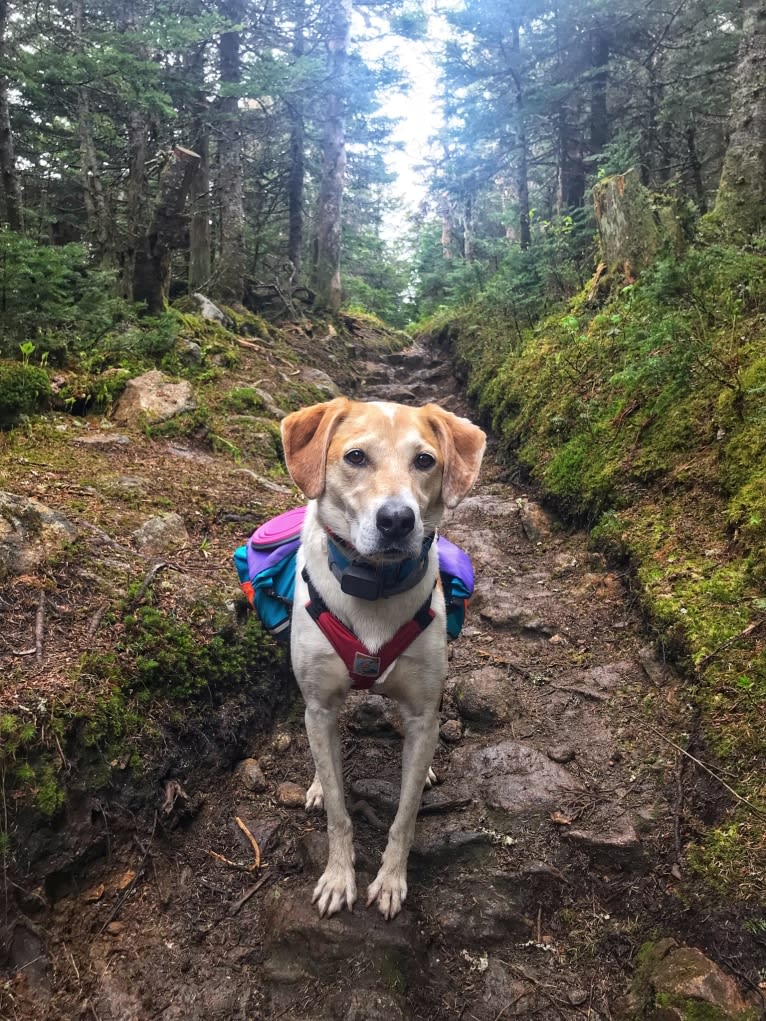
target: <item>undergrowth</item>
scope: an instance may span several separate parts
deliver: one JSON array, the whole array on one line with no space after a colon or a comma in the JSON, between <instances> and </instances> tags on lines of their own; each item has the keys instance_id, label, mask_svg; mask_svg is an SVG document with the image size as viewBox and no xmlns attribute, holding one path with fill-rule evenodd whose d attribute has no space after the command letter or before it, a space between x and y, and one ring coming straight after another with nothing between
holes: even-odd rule
<instances>
[{"instance_id":1,"label":"undergrowth","mask_svg":"<svg viewBox=\"0 0 766 1021\"><path fill-rule=\"evenodd\" d=\"M431 324L431 333L449 341L472 396L513 456L567 516L592 527L594 544L632 563L642 598L666 655L680 663L690 680L689 692L699 710L708 750L752 804L766 811L766 784L762 770L766 746L762 720L766 697L766 257L762 253L717 245L690 250L684 259L661 258L635 283L621 287L604 301L586 286L565 308L519 334L499 324L489 297ZM751 898L764 896L753 880L766 866L766 843L748 808L734 802L727 817L690 847L689 863L716 890Z\"/></svg>"}]
</instances>

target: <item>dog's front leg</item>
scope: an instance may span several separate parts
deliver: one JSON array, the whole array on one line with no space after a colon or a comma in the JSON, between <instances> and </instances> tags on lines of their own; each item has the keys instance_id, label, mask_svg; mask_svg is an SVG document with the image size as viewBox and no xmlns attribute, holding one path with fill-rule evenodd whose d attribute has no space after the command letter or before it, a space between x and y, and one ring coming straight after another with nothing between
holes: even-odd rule
<instances>
[{"instance_id":1,"label":"dog's front leg","mask_svg":"<svg viewBox=\"0 0 766 1021\"><path fill-rule=\"evenodd\" d=\"M339 911L345 903L351 911L356 899L356 888L351 820L345 806L340 739L337 722L338 708L325 706L312 701L307 704L305 715L306 728L318 778L323 792L326 813L329 848L328 863L313 892L312 903L317 903L320 916L331 915Z\"/></svg>"},{"instance_id":2,"label":"dog's front leg","mask_svg":"<svg viewBox=\"0 0 766 1021\"><path fill-rule=\"evenodd\" d=\"M398 809L390 831L380 870L368 890L367 907L377 901L379 910L388 920L399 912L407 894L407 862L414 835L418 810L438 738L438 716L435 706L415 715L402 708L405 735L402 756L402 783Z\"/></svg>"}]
</instances>

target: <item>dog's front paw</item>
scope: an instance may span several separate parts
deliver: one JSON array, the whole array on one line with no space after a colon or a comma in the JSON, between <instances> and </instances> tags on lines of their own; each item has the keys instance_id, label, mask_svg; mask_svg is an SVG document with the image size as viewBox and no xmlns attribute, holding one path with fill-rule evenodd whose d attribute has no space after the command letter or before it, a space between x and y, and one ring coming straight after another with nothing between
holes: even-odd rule
<instances>
[{"instance_id":1,"label":"dog's front paw","mask_svg":"<svg viewBox=\"0 0 766 1021\"><path fill-rule=\"evenodd\" d=\"M316 810L321 811L324 807L324 796L322 786L318 776L315 776L313 781L306 793L305 807L306 811Z\"/></svg>"},{"instance_id":2,"label":"dog's front paw","mask_svg":"<svg viewBox=\"0 0 766 1021\"><path fill-rule=\"evenodd\" d=\"M341 910L345 904L351 911L356 900L356 885L354 869L351 865L343 865L329 862L327 868L317 883L312 896L312 903L316 903L321 917L330 916Z\"/></svg>"},{"instance_id":3,"label":"dog's front paw","mask_svg":"<svg viewBox=\"0 0 766 1021\"><path fill-rule=\"evenodd\" d=\"M384 864L373 882L368 888L367 895L367 908L376 902L381 913L388 921L399 913L407 895L406 869L387 869Z\"/></svg>"}]
</instances>

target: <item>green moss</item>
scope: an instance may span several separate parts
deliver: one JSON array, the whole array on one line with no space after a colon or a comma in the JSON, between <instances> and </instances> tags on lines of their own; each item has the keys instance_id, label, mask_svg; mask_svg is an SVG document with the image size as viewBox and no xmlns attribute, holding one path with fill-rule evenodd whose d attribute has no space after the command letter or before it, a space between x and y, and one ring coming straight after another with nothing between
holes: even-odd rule
<instances>
[{"instance_id":1,"label":"green moss","mask_svg":"<svg viewBox=\"0 0 766 1021\"><path fill-rule=\"evenodd\" d=\"M265 406L263 399L255 388L246 386L236 388L228 392L223 399L223 407L232 412L236 413L259 412L264 410Z\"/></svg>"}]
</instances>

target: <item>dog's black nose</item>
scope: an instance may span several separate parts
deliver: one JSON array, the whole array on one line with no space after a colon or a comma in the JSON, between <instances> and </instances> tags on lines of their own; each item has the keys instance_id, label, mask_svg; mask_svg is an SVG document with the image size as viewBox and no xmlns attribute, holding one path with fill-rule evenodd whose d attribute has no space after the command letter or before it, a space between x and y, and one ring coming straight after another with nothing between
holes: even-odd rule
<instances>
[{"instance_id":1,"label":"dog's black nose","mask_svg":"<svg viewBox=\"0 0 766 1021\"><path fill-rule=\"evenodd\" d=\"M394 542L402 539L414 530L415 524L415 513L410 507L388 503L381 506L377 513L376 520L377 529L386 540Z\"/></svg>"}]
</instances>

